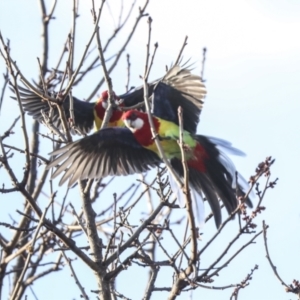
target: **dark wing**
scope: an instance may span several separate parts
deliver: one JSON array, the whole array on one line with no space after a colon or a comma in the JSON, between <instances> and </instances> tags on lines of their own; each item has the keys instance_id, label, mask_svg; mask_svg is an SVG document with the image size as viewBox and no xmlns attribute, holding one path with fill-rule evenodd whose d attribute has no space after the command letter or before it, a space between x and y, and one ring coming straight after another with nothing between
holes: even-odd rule
<instances>
[{"instance_id":1,"label":"dark wing","mask_svg":"<svg viewBox=\"0 0 300 300\"><path fill-rule=\"evenodd\" d=\"M116 128L105 128L91 135L69 144L51 153L51 156L58 155L48 166L47 168L58 166L52 177L54 178L63 172L65 172L58 185L62 185L65 181L69 180L68 186L72 186L77 180L100 178L110 175L125 175L144 172L148 170L152 167L158 166L161 162L160 158L153 152L144 148L138 143L130 130L126 128L114 127Z\"/></svg>"},{"instance_id":2,"label":"dark wing","mask_svg":"<svg viewBox=\"0 0 300 300\"><path fill-rule=\"evenodd\" d=\"M47 101L42 99L33 92L25 88L19 87L20 96L24 111L26 112L36 120L42 123L45 121L41 112L42 110L48 115L51 107L53 109L52 116L52 121L54 125L60 129L62 129L61 122L58 109L57 109L56 105L52 105ZM76 127L78 127L81 132L85 134L89 132L93 128L94 124L94 116L93 111L94 107L94 103L85 102L73 97L74 114ZM69 104L70 102L68 95L62 104L67 120L70 118ZM75 134L74 129L71 133ZM16 99L15 96L11 98ZM43 94L43 91L40 92Z\"/></svg>"},{"instance_id":3,"label":"dark wing","mask_svg":"<svg viewBox=\"0 0 300 300\"><path fill-rule=\"evenodd\" d=\"M164 78L155 85L152 95L152 113L158 117L175 123L179 126L178 111L178 107L181 106L183 110L183 125L184 129L192 133L195 133L199 122L200 113L203 106L203 101L206 94L206 90L204 85L201 80L201 77L196 75L191 74L190 70L182 68L177 65L171 68Z\"/></svg>"},{"instance_id":4,"label":"dark wing","mask_svg":"<svg viewBox=\"0 0 300 300\"><path fill-rule=\"evenodd\" d=\"M125 107L130 107L135 105L139 103L143 103L144 101L144 90L143 86L138 86L140 87L132 87L127 93L120 95L117 96L121 99L122 99ZM149 91L149 95L151 95L153 90L154 84L151 84L150 83L148 93ZM157 81L154 82L157 83ZM142 108L141 108L142 110L144 109Z\"/></svg>"},{"instance_id":5,"label":"dark wing","mask_svg":"<svg viewBox=\"0 0 300 300\"><path fill-rule=\"evenodd\" d=\"M153 82L149 84L149 93L152 97L152 113L158 117L178 124L178 107L181 106L183 110L184 129L192 133L195 133L203 103L204 98L206 94L206 89L202 81L200 76L192 74L190 70L179 65L174 65L166 74L162 79ZM134 89L123 95L119 96L123 100L126 107L132 106L140 102L143 102L143 87L141 87Z\"/></svg>"},{"instance_id":6,"label":"dark wing","mask_svg":"<svg viewBox=\"0 0 300 300\"><path fill-rule=\"evenodd\" d=\"M225 148L238 155L244 153L230 146L231 144L223 140L213 138L209 138L202 135L198 135L194 137L204 149L208 157L204 162L206 170L205 172L200 172L192 168L189 168L189 181L192 187L199 193L203 193L208 201L214 215L216 226L219 227L222 222L221 210L219 202L220 198L229 214L235 210L238 204L237 196L242 196L246 193L247 185L246 181L238 174L238 182L236 182L235 174L236 170L232 162L219 148ZM183 170L181 161L177 159L172 159L171 163L173 167L180 176L183 176ZM252 201L247 197L246 202L249 207L252 207Z\"/></svg>"}]
</instances>

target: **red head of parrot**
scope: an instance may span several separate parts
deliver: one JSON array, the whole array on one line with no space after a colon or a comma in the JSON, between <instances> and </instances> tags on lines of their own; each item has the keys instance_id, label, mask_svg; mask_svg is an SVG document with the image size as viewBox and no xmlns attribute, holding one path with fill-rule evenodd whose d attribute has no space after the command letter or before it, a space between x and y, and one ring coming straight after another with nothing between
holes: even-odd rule
<instances>
[{"instance_id":1,"label":"red head of parrot","mask_svg":"<svg viewBox=\"0 0 300 300\"><path fill-rule=\"evenodd\" d=\"M95 125L97 130L101 129L102 121L103 121L106 110L108 107L108 92L107 90L103 92L102 92L100 97L95 104L94 109ZM119 110L114 108L112 112L112 113L108 126L111 127L123 126L123 122L121 119L123 112ZM112 99L113 103L117 106L123 106L125 105L121 102L119 96L118 98L114 92L113 91Z\"/></svg>"}]
</instances>

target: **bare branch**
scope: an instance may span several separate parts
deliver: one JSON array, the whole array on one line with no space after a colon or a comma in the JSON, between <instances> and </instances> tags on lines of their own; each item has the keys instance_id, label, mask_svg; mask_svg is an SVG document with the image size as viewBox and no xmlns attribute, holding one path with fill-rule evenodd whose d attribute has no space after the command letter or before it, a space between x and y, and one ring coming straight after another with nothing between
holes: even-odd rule
<instances>
[{"instance_id":1,"label":"bare branch","mask_svg":"<svg viewBox=\"0 0 300 300\"><path fill-rule=\"evenodd\" d=\"M174 65L175 65L179 64L182 58L182 54L184 49L187 44L188 36L186 36L183 43L182 48L181 48L177 58Z\"/></svg>"}]
</instances>

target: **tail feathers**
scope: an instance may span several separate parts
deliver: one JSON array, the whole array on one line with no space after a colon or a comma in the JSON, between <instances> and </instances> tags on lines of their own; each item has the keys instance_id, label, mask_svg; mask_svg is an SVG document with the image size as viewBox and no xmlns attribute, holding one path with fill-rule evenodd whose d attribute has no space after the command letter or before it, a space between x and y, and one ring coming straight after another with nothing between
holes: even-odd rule
<instances>
[{"instance_id":1,"label":"tail feathers","mask_svg":"<svg viewBox=\"0 0 300 300\"><path fill-rule=\"evenodd\" d=\"M238 172L237 172L236 168L231 160L227 155L228 154L239 156L247 156L244 152L234 147L233 147L231 143L225 140L219 138L211 137L206 137L210 142L214 144L219 153L218 158L217 158L220 162L230 174L232 179L232 188L237 192L237 196L244 196L249 189L249 185L246 179ZM252 208L253 205L250 199L251 198L255 197L253 190L250 194L250 197L247 197L245 201L248 207ZM226 178L229 180L231 178Z\"/></svg>"},{"instance_id":2,"label":"tail feathers","mask_svg":"<svg viewBox=\"0 0 300 300\"><path fill-rule=\"evenodd\" d=\"M205 167L201 169L195 167L197 166L189 163L189 182L192 188L198 193L203 193L207 199L214 215L216 226L219 227L222 221L221 212L219 201L220 199L222 201L228 213L232 213L238 205L237 196L241 196L245 195L244 188L247 184L245 180L238 173L238 182L236 182L236 170L234 165L230 159L218 148L234 149L228 142L214 138L208 138L204 136L198 135L194 137L201 146L204 151L205 155L198 157L198 160L202 160L201 163ZM183 170L181 160L173 158L171 163L176 172L181 176L183 176ZM247 198L246 202L249 207L252 207L251 199ZM242 153L238 149L235 153ZM218 145L217 142L221 142Z\"/></svg>"},{"instance_id":3,"label":"tail feathers","mask_svg":"<svg viewBox=\"0 0 300 300\"><path fill-rule=\"evenodd\" d=\"M237 194L237 196L244 196L249 188L249 184L237 171L235 166L231 160L227 155L228 153L239 156L245 156L245 153L238 149L233 147L231 143L225 140L213 137L208 137L200 135L196 135L195 138L205 150L209 159L205 160L205 164L209 173L210 171L213 176L215 172L214 170L219 170L219 174L223 180L227 181L226 185L228 186L228 181L231 185L231 193ZM253 205L249 197L246 200L247 205L252 208ZM253 193L251 193L250 197L253 197Z\"/></svg>"},{"instance_id":4,"label":"tail feathers","mask_svg":"<svg viewBox=\"0 0 300 300\"><path fill-rule=\"evenodd\" d=\"M237 207L239 203L238 202L237 197L246 195L242 188L240 184L240 180L238 180L238 186L232 187L231 184L232 181L230 177L225 175L226 174L217 169L213 168L212 169L208 168L205 174L194 169L189 169L189 178L191 186L199 193L201 189L206 197L210 205L215 218L216 226L219 227L222 221L221 218L219 221L219 214L215 205L214 204L214 195L216 195L218 200L220 199L223 203L228 213L231 214ZM246 205L252 209L253 205L250 198L246 198Z\"/></svg>"},{"instance_id":5,"label":"tail feathers","mask_svg":"<svg viewBox=\"0 0 300 300\"><path fill-rule=\"evenodd\" d=\"M221 225L222 221L221 209L218 195L215 188L210 179L207 175L203 173L199 173L197 170L191 169L189 170L190 176L190 182L192 186L198 194L202 191L202 192L207 200L211 208L212 212L214 216L215 222L217 229Z\"/></svg>"},{"instance_id":6,"label":"tail feathers","mask_svg":"<svg viewBox=\"0 0 300 300\"><path fill-rule=\"evenodd\" d=\"M221 210L219 202L218 196L212 184L206 174L198 171L192 168L189 168L189 182L191 186L196 192L198 194L203 194L209 203L209 204L214 215L215 223L218 228L222 221ZM182 163L179 159L175 158L171 160L171 164L175 171L182 177L183 175L183 170Z\"/></svg>"},{"instance_id":7,"label":"tail feathers","mask_svg":"<svg viewBox=\"0 0 300 300\"><path fill-rule=\"evenodd\" d=\"M214 137L206 136L205 137L207 139L217 147L222 154L223 150L225 152L228 154L239 156L246 156L246 154L242 151L232 146L232 143L229 142L223 139ZM201 137L203 137L204 136L198 135Z\"/></svg>"},{"instance_id":8,"label":"tail feathers","mask_svg":"<svg viewBox=\"0 0 300 300\"><path fill-rule=\"evenodd\" d=\"M205 223L205 214L204 197L202 191L199 194L196 190L192 189L191 192L192 202L194 215L197 223L197 227L199 228L203 228ZM170 173L169 176L169 181L171 188L177 199L178 203L181 208L185 207L186 203L185 202L185 196L177 183L173 178L173 177Z\"/></svg>"}]
</instances>

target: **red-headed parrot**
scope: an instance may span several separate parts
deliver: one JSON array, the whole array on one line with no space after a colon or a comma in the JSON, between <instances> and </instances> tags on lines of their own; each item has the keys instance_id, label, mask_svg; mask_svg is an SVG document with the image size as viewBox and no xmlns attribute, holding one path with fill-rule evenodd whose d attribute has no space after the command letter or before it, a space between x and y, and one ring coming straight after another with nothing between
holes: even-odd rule
<instances>
[{"instance_id":1,"label":"red-headed parrot","mask_svg":"<svg viewBox=\"0 0 300 300\"><path fill-rule=\"evenodd\" d=\"M155 108L154 114L169 111L177 111L178 106L183 107L183 117L186 130L193 133L196 132L196 128L199 121L199 117L202 107L204 98L206 94L206 90L200 76L192 74L188 67L177 65L173 65L164 77L149 84L149 96L157 88L163 91L164 95L167 95L168 102L163 101L160 106L158 104ZM108 105L108 94L106 90L95 103L84 102L74 97L73 98L75 124L84 134L88 133L95 125L97 131L101 127L105 112ZM19 87L21 100L24 110L36 120L43 122L43 116L41 112L49 113L51 103L47 100L43 100L33 92L25 88ZM132 90L125 94L119 96L113 95L116 106L121 106L130 107L144 101L143 94L144 96L143 86ZM122 126L122 111L115 109L108 125L109 127ZM52 122L60 129L61 123L57 107L54 104ZM62 104L67 120L70 118L69 106L71 102L68 95ZM52 97L57 97L55 93Z\"/></svg>"},{"instance_id":2,"label":"red-headed parrot","mask_svg":"<svg viewBox=\"0 0 300 300\"><path fill-rule=\"evenodd\" d=\"M60 185L69 179L69 186L73 185L76 181L88 178L101 178L108 175L125 175L143 172L154 166L158 166L161 162L155 142L152 136L147 113L131 110L124 113L122 118L127 128L106 128L55 151L51 155L59 155L49 164L48 168L58 166L53 176L54 178L64 172ZM221 213L219 197L230 214L238 205L234 187L235 177L235 168L229 158L221 152L218 146L222 146L238 154L241 153L225 141L194 134L184 130L183 135L183 140L186 147L186 157L189 170L189 179L190 185L196 192L205 194L212 210L217 228L221 223ZM182 177L181 151L178 144L179 134L179 126L173 122L153 116L153 122L160 139L161 146L175 171ZM247 204L251 205L250 199Z\"/></svg>"}]
</instances>

